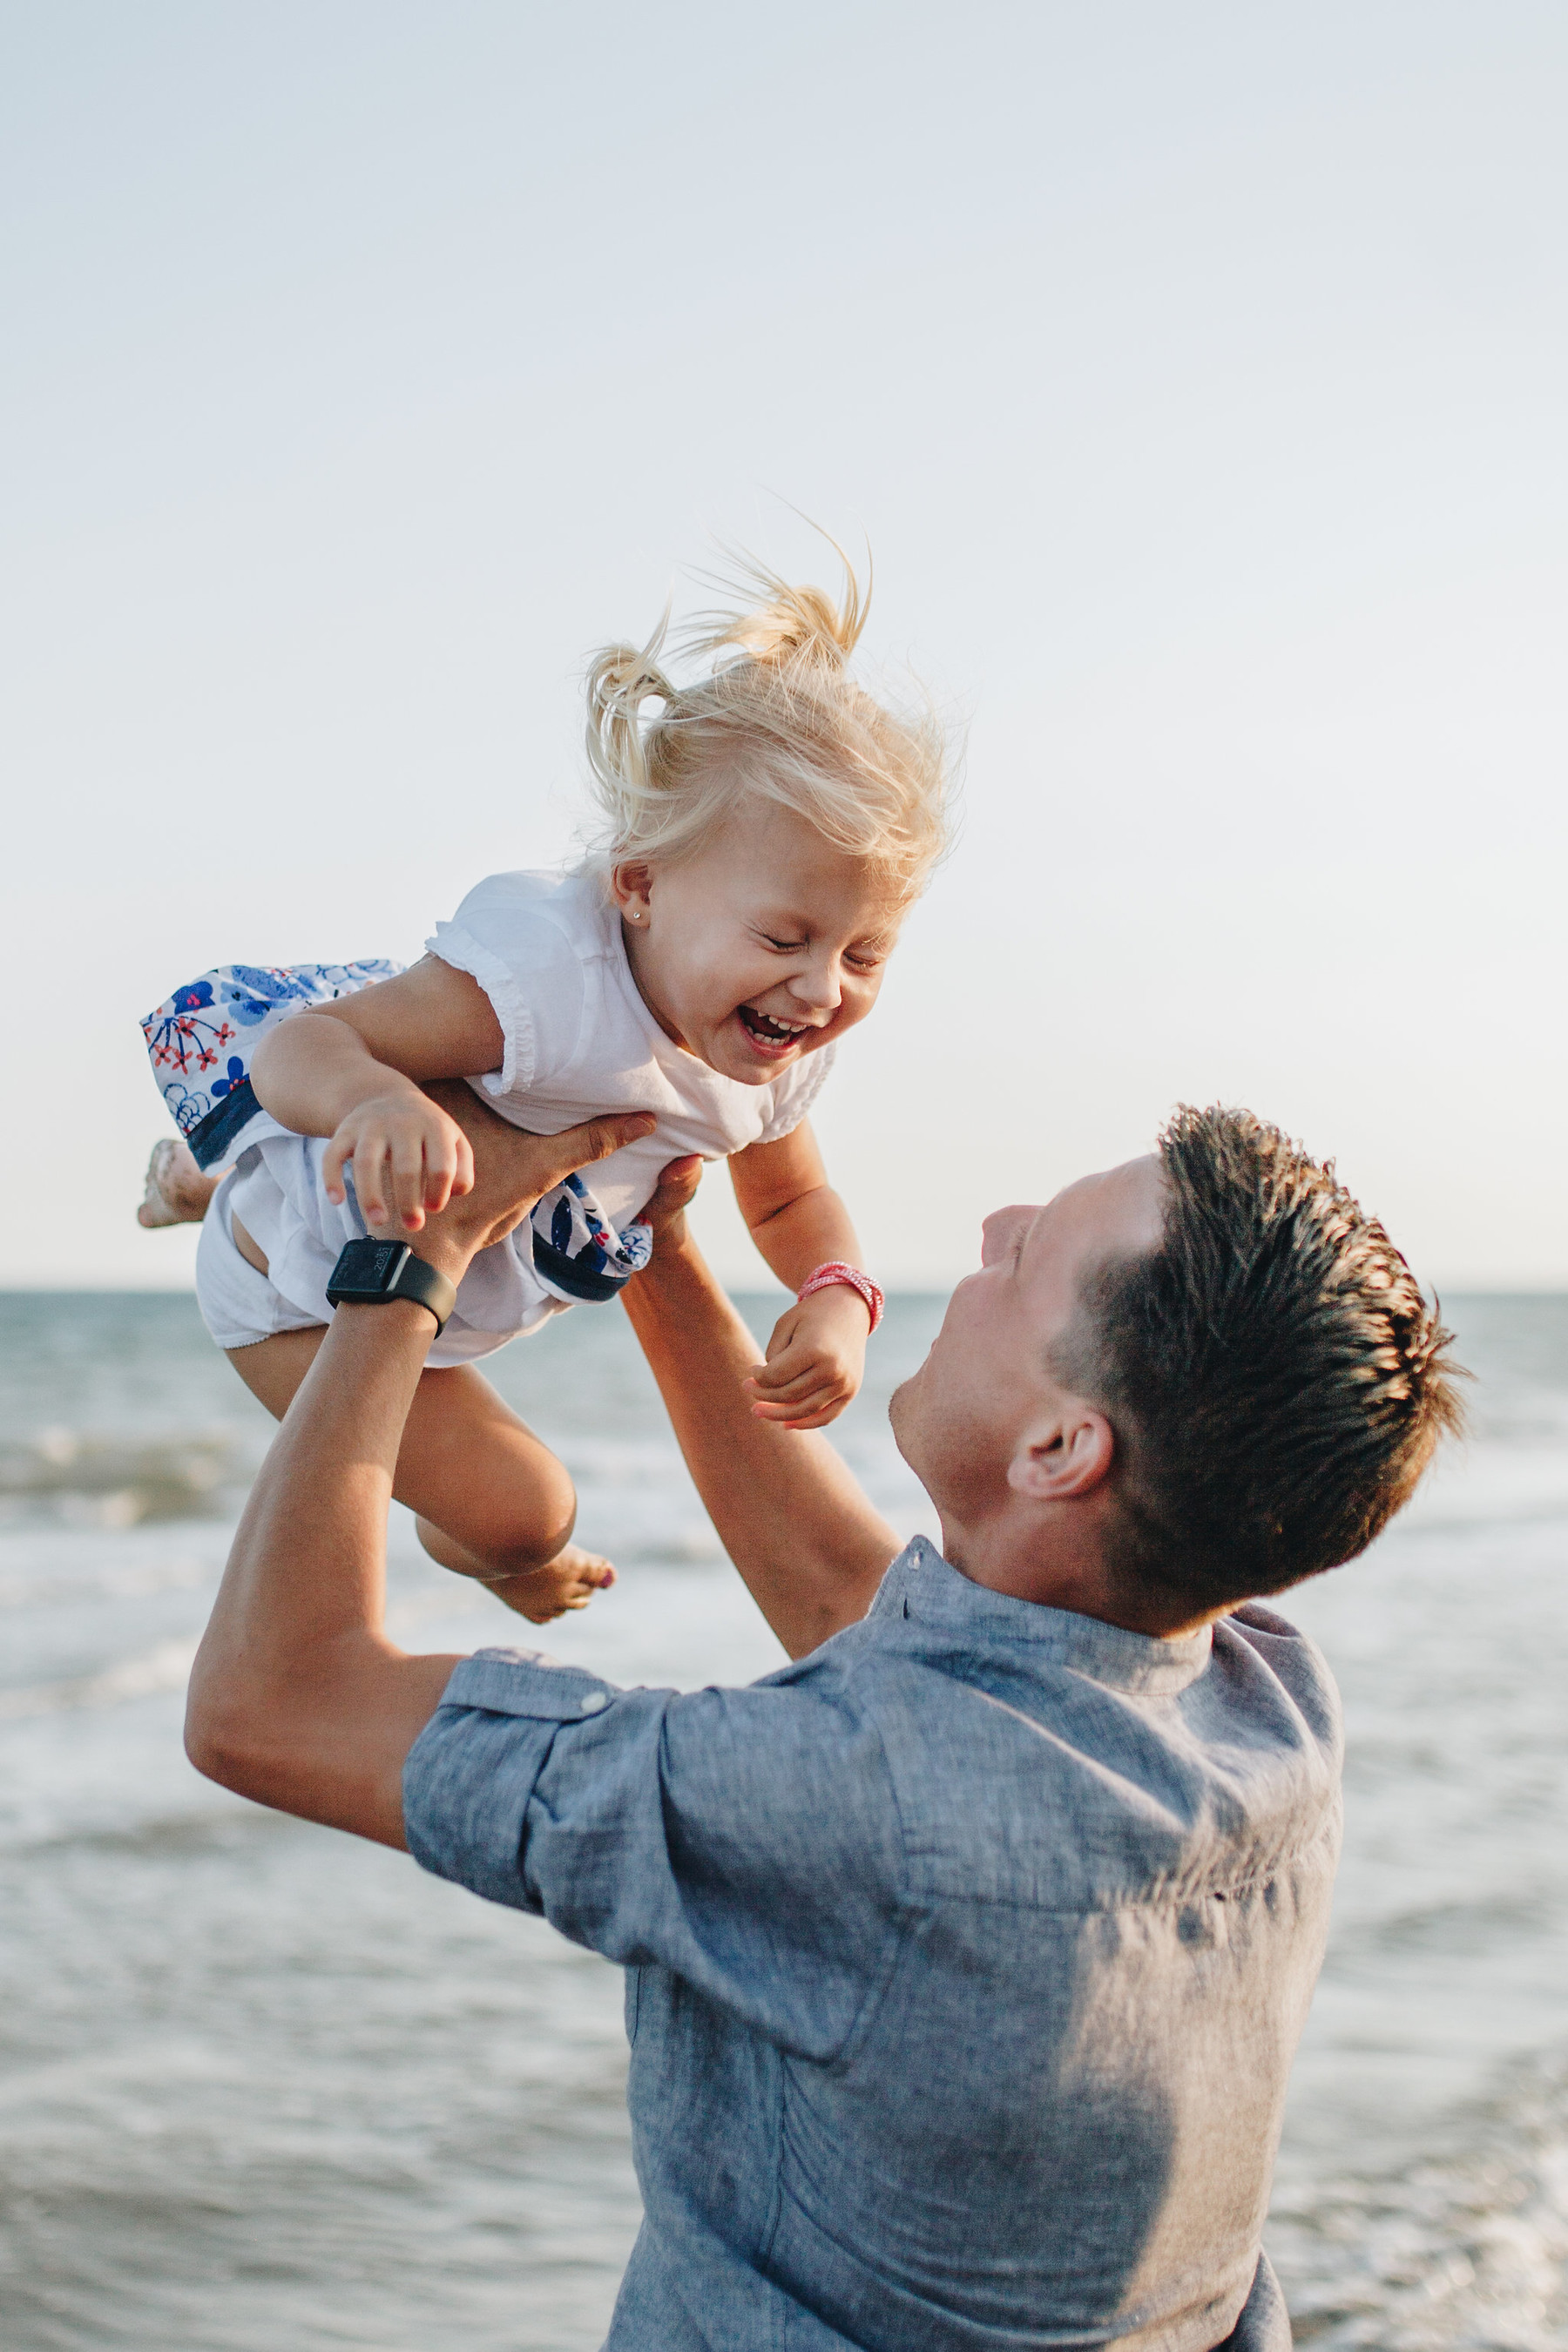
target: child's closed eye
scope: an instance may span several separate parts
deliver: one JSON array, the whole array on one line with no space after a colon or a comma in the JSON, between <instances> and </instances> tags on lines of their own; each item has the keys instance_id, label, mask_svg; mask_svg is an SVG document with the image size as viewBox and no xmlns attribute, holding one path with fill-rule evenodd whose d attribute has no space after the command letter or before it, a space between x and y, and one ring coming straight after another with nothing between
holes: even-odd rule
<instances>
[{"instance_id":1,"label":"child's closed eye","mask_svg":"<svg viewBox=\"0 0 1568 2352\"><path fill-rule=\"evenodd\" d=\"M879 969L887 958L888 950L882 947L844 950L843 961L857 971L871 971ZM767 948L779 954L795 954L802 952L810 942L803 939L790 940L763 933L759 935Z\"/></svg>"}]
</instances>

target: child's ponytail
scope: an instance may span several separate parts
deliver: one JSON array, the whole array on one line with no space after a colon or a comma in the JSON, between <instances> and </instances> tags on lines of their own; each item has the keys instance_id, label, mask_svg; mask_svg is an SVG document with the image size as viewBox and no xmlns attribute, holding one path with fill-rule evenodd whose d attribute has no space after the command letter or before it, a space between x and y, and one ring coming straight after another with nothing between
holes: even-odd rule
<instances>
[{"instance_id":1,"label":"child's ponytail","mask_svg":"<svg viewBox=\"0 0 1568 2352\"><path fill-rule=\"evenodd\" d=\"M845 567L846 583L842 602L837 605L822 588L791 583L760 564L746 562L737 567L741 580L757 593L759 602L748 612L699 615L683 642L692 652L717 655L731 647L776 668L798 663L818 665L834 673L844 669L865 627L870 599L870 579L863 594L848 560L836 548Z\"/></svg>"},{"instance_id":2,"label":"child's ponytail","mask_svg":"<svg viewBox=\"0 0 1568 2352\"><path fill-rule=\"evenodd\" d=\"M617 792L623 785L640 793L651 788L642 707L651 700L672 705L677 692L658 664L668 631L668 609L647 645L640 648L626 644L602 647L592 662L586 679L587 719L586 747L592 771L602 793Z\"/></svg>"},{"instance_id":3,"label":"child's ponytail","mask_svg":"<svg viewBox=\"0 0 1568 2352\"><path fill-rule=\"evenodd\" d=\"M587 864L602 872L626 861L689 855L747 794L788 806L846 852L879 864L900 892L914 896L946 846L947 765L941 730L930 708L907 716L886 709L848 677L847 662L864 629L870 598L837 547L844 565L845 587L837 603L820 587L793 584L762 565L741 560L731 577L709 584L744 588L741 607L700 613L677 640L681 654L705 661L708 674L677 687L662 666L669 613L645 646L610 645L593 658L586 683L586 750L603 823Z\"/></svg>"}]
</instances>

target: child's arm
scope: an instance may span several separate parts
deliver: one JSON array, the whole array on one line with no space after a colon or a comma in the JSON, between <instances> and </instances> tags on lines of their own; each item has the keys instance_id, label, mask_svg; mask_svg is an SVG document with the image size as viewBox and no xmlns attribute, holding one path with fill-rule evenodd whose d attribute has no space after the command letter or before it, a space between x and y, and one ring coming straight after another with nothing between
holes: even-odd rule
<instances>
[{"instance_id":1,"label":"child's arm","mask_svg":"<svg viewBox=\"0 0 1568 2352\"><path fill-rule=\"evenodd\" d=\"M473 1076L502 1066L505 1041L490 1003L474 979L428 956L407 972L279 1024L258 1045L250 1074L258 1101L279 1122L300 1133L332 1137L323 1168L329 1198L342 1199L343 1166L352 1160L356 1195L368 1223L376 1226L397 1218L409 1232L473 1185L472 1151L460 1128L421 1090L420 1080Z\"/></svg>"},{"instance_id":2,"label":"child's arm","mask_svg":"<svg viewBox=\"0 0 1568 2352\"><path fill-rule=\"evenodd\" d=\"M808 1122L803 1121L790 1135L773 1144L755 1144L732 1156L729 1164L739 1206L759 1250L776 1277L795 1291L816 1267L831 1260L858 1265L859 1245L844 1203L827 1183L826 1171ZM747 1379L754 1416L798 1429L820 1428L837 1417L859 1389L870 1325L870 1313L858 1291L837 1283L787 1308L769 1339L766 1361Z\"/></svg>"}]
</instances>

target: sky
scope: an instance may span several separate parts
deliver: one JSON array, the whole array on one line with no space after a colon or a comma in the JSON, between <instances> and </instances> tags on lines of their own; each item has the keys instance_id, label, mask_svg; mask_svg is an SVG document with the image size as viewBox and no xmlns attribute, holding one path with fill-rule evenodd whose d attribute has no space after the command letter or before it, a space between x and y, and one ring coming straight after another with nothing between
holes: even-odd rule
<instances>
[{"instance_id":1,"label":"sky","mask_svg":"<svg viewBox=\"0 0 1568 2352\"><path fill-rule=\"evenodd\" d=\"M646 630L727 540L804 578L831 577L797 509L876 558L867 681L920 679L966 746L962 837L900 947L878 1012L845 1046L816 1125L883 1279L941 1287L974 1262L981 1214L1147 1147L1176 1101L1244 1101L1325 1155L1439 1288L1568 1285L1563 1005L1568 503L1568 14L1518 0L1051 5L548 9L500 1L0 5L0 495L3 499L4 1056L13 1176L0 1283L184 1284L193 1235L142 1234L132 1220L148 1147L166 1128L136 1024L173 987L214 963L413 955L479 877L567 857L581 811L580 673L593 646ZM700 1222L728 1279L763 1276L712 1170Z\"/></svg>"}]
</instances>

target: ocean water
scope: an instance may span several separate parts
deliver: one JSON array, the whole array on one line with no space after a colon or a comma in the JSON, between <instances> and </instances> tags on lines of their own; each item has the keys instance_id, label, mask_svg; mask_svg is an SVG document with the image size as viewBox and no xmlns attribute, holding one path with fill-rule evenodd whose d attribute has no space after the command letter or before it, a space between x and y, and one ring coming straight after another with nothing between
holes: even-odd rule
<instances>
[{"instance_id":1,"label":"ocean water","mask_svg":"<svg viewBox=\"0 0 1568 2352\"><path fill-rule=\"evenodd\" d=\"M181 1690L240 1501L269 1426L207 1343L187 1297L0 1296L0 2344L5 2352L574 2352L599 2343L638 2215L624 2113L619 1974L525 1920L426 1877L403 1858L254 1809L200 1780L180 1751ZM1477 1382L1475 1433L1373 1555L1286 1603L1326 1646L1348 1704L1348 1835L1330 1956L1294 2081L1270 2239L1301 2342L1323 2352L1556 2352L1568 2329L1568 1298L1450 1301ZM400 1513L392 1529L392 1623L414 1647L538 1641L622 1680L693 1685L767 1672L780 1654L713 1542L621 1317L582 1310L492 1362L499 1383L566 1458L579 1481L582 1536L617 1559L623 1580L588 1613L541 1635L423 1559ZM931 1523L885 1431L885 1395L924 1350L942 1302L895 1299L867 1391L837 1433L858 1473L903 1531Z\"/></svg>"}]
</instances>

